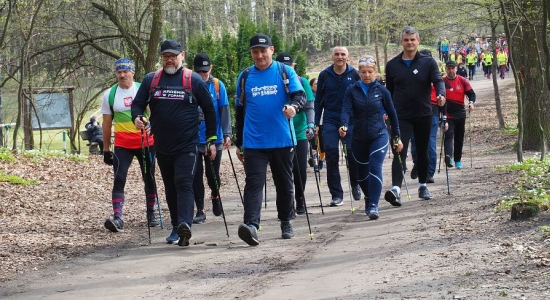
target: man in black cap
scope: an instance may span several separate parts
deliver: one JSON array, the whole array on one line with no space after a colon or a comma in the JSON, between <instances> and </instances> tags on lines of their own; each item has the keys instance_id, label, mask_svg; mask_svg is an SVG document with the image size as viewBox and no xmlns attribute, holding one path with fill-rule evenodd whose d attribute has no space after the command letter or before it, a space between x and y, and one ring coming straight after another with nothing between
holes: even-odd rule
<instances>
[{"instance_id":1,"label":"man in black cap","mask_svg":"<svg viewBox=\"0 0 550 300\"><path fill-rule=\"evenodd\" d=\"M195 56L193 65L194 71L200 75L206 84L209 91L213 98L217 124L216 131L217 138L214 142L217 150L217 154L215 160L211 161L208 157L204 157L204 169L203 166L203 156L205 155L206 137L206 128L204 120L201 122L199 128L199 146L198 150L200 154L197 158L198 161L194 180L193 187L197 212L193 220L195 224L201 223L206 220L206 216L204 208L204 200L205 192L203 180L203 173L206 173L207 181L211 191L212 210L215 216L220 216L222 213L222 207L217 182L219 185L219 171L223 149L231 147L231 142L232 130L230 116L229 103L225 86L223 82L211 75L212 67L210 57L204 53L200 53Z\"/></svg>"},{"instance_id":2,"label":"man in black cap","mask_svg":"<svg viewBox=\"0 0 550 300\"><path fill-rule=\"evenodd\" d=\"M303 89L294 70L289 66L273 61L274 48L269 37L264 34L256 34L250 40L250 51L254 64L241 72L237 81L236 102L236 137L237 155L242 162L246 161L244 167L246 174L246 184L244 190L244 222L239 226L238 233L239 237L249 245L254 246L259 244L257 232L260 225L260 217L267 166L270 165L277 194L276 199L278 218L281 222L282 239L288 239L294 236L291 220L294 216L293 202L292 162L294 154L295 139L293 124L290 119L304 107L305 97Z\"/></svg>"},{"instance_id":3,"label":"man in black cap","mask_svg":"<svg viewBox=\"0 0 550 300\"><path fill-rule=\"evenodd\" d=\"M85 124L85 127L90 137L90 143L94 142L98 143L98 145L102 154L103 150L103 143L102 128L98 122L95 116L92 116L89 122Z\"/></svg>"},{"instance_id":4,"label":"man in black cap","mask_svg":"<svg viewBox=\"0 0 550 300\"><path fill-rule=\"evenodd\" d=\"M212 142L216 140L216 116L211 95L201 76L182 66L185 54L180 43L176 40L168 39L161 44L160 54L163 68L146 75L136 95L131 108L132 120L138 129L146 130L150 123L142 117L148 105L151 112L151 131L155 139L155 147L158 164L164 183L166 196L173 228L170 236L166 239L169 244L179 240L178 245L187 246L192 235L191 230L194 207L194 198L192 185L195 169L197 152L199 123L199 107L203 110L206 127L207 144L210 152L210 159L214 160L216 155L216 147Z\"/></svg>"},{"instance_id":5,"label":"man in black cap","mask_svg":"<svg viewBox=\"0 0 550 300\"><path fill-rule=\"evenodd\" d=\"M293 179L294 179L296 214L301 215L305 213L305 201L303 192L305 188L307 177L307 170L308 142L314 135L314 113L313 104L315 99L309 83L305 77L299 77L301 85L304 89L306 96L306 103L303 110L295 115L293 118L294 132L297 142L293 163ZM294 68L295 65L291 56L289 53L283 52L276 57L276 61L277 61Z\"/></svg>"}]
</instances>

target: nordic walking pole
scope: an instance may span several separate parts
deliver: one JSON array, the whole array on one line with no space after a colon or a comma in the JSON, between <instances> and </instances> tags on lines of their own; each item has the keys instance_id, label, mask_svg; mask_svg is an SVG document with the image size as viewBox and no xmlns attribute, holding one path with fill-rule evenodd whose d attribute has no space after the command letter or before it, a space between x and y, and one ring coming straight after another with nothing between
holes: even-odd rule
<instances>
[{"instance_id":1,"label":"nordic walking pole","mask_svg":"<svg viewBox=\"0 0 550 300\"><path fill-rule=\"evenodd\" d=\"M267 173L266 176L264 183L264 208L267 209Z\"/></svg>"},{"instance_id":2,"label":"nordic walking pole","mask_svg":"<svg viewBox=\"0 0 550 300\"><path fill-rule=\"evenodd\" d=\"M146 160L145 149L144 140L145 130L141 128L141 145L142 151L143 171L143 177L144 186L146 185L146 181L145 177L147 173ZM149 224L149 217L147 211L147 200L146 203L146 216L148 232L148 236L149 244L151 244L151 230ZM144 122L144 127L146 126L143 117L144 116L138 116L142 122ZM146 193L146 189L145 187L145 191Z\"/></svg>"},{"instance_id":3,"label":"nordic walking pole","mask_svg":"<svg viewBox=\"0 0 550 300\"><path fill-rule=\"evenodd\" d=\"M227 237L229 237L229 234L226 219L222 201L221 196L219 191L220 187L220 182L218 177L215 172L214 163L209 154L210 154L210 143L207 143L206 148L207 146L206 153L206 159L208 159L210 166L216 189L216 191L215 192L220 202L220 207L222 211L222 215L224 222Z\"/></svg>"},{"instance_id":4,"label":"nordic walking pole","mask_svg":"<svg viewBox=\"0 0 550 300\"><path fill-rule=\"evenodd\" d=\"M307 206L305 197L303 197L306 217L307 222L309 230L309 235L311 241L313 238L313 234L311 228ZM291 137L291 139L293 150L294 155L296 155L297 155L296 149L296 145L294 143L294 131L291 125L290 121L292 120L288 119L288 125ZM301 189L302 187L302 192L304 192L305 188L301 180L301 176L300 171L298 166L298 168L298 179L300 187ZM298 164L299 166L299 160L297 156L296 157L297 166ZM285 105L285 110L287 107L287 105Z\"/></svg>"},{"instance_id":5,"label":"nordic walking pole","mask_svg":"<svg viewBox=\"0 0 550 300\"><path fill-rule=\"evenodd\" d=\"M227 150L229 157L233 172L233 173L236 183L239 193L241 201L244 207L244 201L239 184L236 172L234 166L230 150L229 151L229 147Z\"/></svg>"},{"instance_id":6,"label":"nordic walking pole","mask_svg":"<svg viewBox=\"0 0 550 300\"><path fill-rule=\"evenodd\" d=\"M346 164L348 179L348 184L351 207L351 213L353 214L355 210L354 206L353 205L354 199L353 199L351 194L352 192L350 178L350 172L348 160L347 151L347 146L345 140L345 138L340 138L342 144L343 150L344 159ZM343 131L347 131L347 128L343 127L345 128L341 128Z\"/></svg>"},{"instance_id":7,"label":"nordic walking pole","mask_svg":"<svg viewBox=\"0 0 550 300\"><path fill-rule=\"evenodd\" d=\"M162 212L161 211L160 202L158 198L158 191L155 178L153 173L151 171L150 174L152 178L154 191L155 191L155 196L156 200L157 208L159 214L159 218L160 224L161 229L164 229L163 224ZM154 159L152 154L150 150L151 148L150 144L149 143L149 135L146 130L145 132L145 136L147 147L147 151L149 155L149 159L151 167L152 171L154 167Z\"/></svg>"},{"instance_id":8,"label":"nordic walking pole","mask_svg":"<svg viewBox=\"0 0 550 300\"><path fill-rule=\"evenodd\" d=\"M316 181L318 194L319 196L320 205L322 213L322 215L324 215L324 211L323 206L320 189L319 184L319 180L318 175L320 178L320 174L318 174L319 170L318 164L316 160L314 159L313 158L314 164L314 173ZM309 142L309 148L310 156L313 156L312 142L310 140Z\"/></svg>"},{"instance_id":9,"label":"nordic walking pole","mask_svg":"<svg viewBox=\"0 0 550 300\"><path fill-rule=\"evenodd\" d=\"M471 117L471 113L472 112L468 111L468 115L469 131L469 141L470 159L470 164L471 168L473 168L473 164L472 149L472 128Z\"/></svg>"},{"instance_id":10,"label":"nordic walking pole","mask_svg":"<svg viewBox=\"0 0 550 300\"><path fill-rule=\"evenodd\" d=\"M445 129L446 117L444 114L441 119L442 121L441 131L442 141L441 151L444 151L445 147L444 139L445 137ZM446 179L448 195L450 195L450 185L449 176L448 167L447 163L445 163ZM440 155L440 164L441 162L441 153Z\"/></svg>"},{"instance_id":11,"label":"nordic walking pole","mask_svg":"<svg viewBox=\"0 0 550 300\"><path fill-rule=\"evenodd\" d=\"M409 192L408 186L405 177L405 168L402 162L401 155L401 154L396 152L394 155L397 155L399 163L400 163L402 171L403 177L403 181L405 185L408 200L411 200L411 196Z\"/></svg>"}]
</instances>

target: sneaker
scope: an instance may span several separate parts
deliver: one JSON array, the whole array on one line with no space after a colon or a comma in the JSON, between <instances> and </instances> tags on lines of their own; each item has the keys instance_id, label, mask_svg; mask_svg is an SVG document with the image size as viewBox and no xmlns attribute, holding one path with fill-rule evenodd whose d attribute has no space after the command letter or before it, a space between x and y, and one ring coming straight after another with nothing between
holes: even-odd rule
<instances>
[{"instance_id":1,"label":"sneaker","mask_svg":"<svg viewBox=\"0 0 550 300\"><path fill-rule=\"evenodd\" d=\"M352 186L352 193L354 200L358 201L361 200L361 196L362 196L361 190L359 185L354 185L356 186Z\"/></svg>"},{"instance_id":2,"label":"sneaker","mask_svg":"<svg viewBox=\"0 0 550 300\"><path fill-rule=\"evenodd\" d=\"M425 200L429 200L433 198L433 197L429 192L427 188L428 187L422 186L418 189L419 194L419 198L421 198Z\"/></svg>"},{"instance_id":3,"label":"sneaker","mask_svg":"<svg viewBox=\"0 0 550 300\"><path fill-rule=\"evenodd\" d=\"M458 169L462 169L462 163L460 161L456 161L455 163L455 167Z\"/></svg>"},{"instance_id":4,"label":"sneaker","mask_svg":"<svg viewBox=\"0 0 550 300\"><path fill-rule=\"evenodd\" d=\"M386 201L387 201L392 205L398 207L402 206L401 205L401 199L397 191L398 190L393 189L391 190L389 190L386 192L384 197Z\"/></svg>"},{"instance_id":5,"label":"sneaker","mask_svg":"<svg viewBox=\"0 0 550 300\"><path fill-rule=\"evenodd\" d=\"M183 222L178 225L177 229L177 233L179 237L178 245L181 246L189 246L189 241L192 236L191 228L187 223Z\"/></svg>"},{"instance_id":6,"label":"sneaker","mask_svg":"<svg viewBox=\"0 0 550 300\"><path fill-rule=\"evenodd\" d=\"M310 167L314 167L314 160L311 156L308 160L308 163Z\"/></svg>"},{"instance_id":7,"label":"sneaker","mask_svg":"<svg viewBox=\"0 0 550 300\"><path fill-rule=\"evenodd\" d=\"M296 199L296 214L301 215L305 214L306 213L305 204L305 200L302 198L298 199Z\"/></svg>"},{"instance_id":8,"label":"sneaker","mask_svg":"<svg viewBox=\"0 0 550 300\"><path fill-rule=\"evenodd\" d=\"M196 215L193 219L193 224L197 224L204 223L206 219L206 216L203 210L199 210L201 211L197 211Z\"/></svg>"},{"instance_id":9,"label":"sneaker","mask_svg":"<svg viewBox=\"0 0 550 300\"><path fill-rule=\"evenodd\" d=\"M446 155L445 158L445 163L448 168L450 168L454 167L452 158L448 155Z\"/></svg>"},{"instance_id":10,"label":"sneaker","mask_svg":"<svg viewBox=\"0 0 550 300\"><path fill-rule=\"evenodd\" d=\"M177 231L177 227L173 227L171 232L169 236L166 238L166 242L169 244L176 243L178 242L179 238Z\"/></svg>"},{"instance_id":11,"label":"sneaker","mask_svg":"<svg viewBox=\"0 0 550 300\"><path fill-rule=\"evenodd\" d=\"M411 179L417 179L418 177L418 173L417 168L415 164L414 163L410 174Z\"/></svg>"},{"instance_id":12,"label":"sneaker","mask_svg":"<svg viewBox=\"0 0 550 300\"><path fill-rule=\"evenodd\" d=\"M342 206L344 204L343 199L339 198L335 198L331 200L330 205L331 206Z\"/></svg>"},{"instance_id":13,"label":"sneaker","mask_svg":"<svg viewBox=\"0 0 550 300\"><path fill-rule=\"evenodd\" d=\"M214 197L213 195L212 200L212 208L214 216L221 216L222 214L222 207L221 200L218 196Z\"/></svg>"},{"instance_id":14,"label":"sneaker","mask_svg":"<svg viewBox=\"0 0 550 300\"><path fill-rule=\"evenodd\" d=\"M119 232L124 231L124 224L123 220L117 217L112 217L114 218L110 218L106 219L105 224L104 222L104 227L112 232Z\"/></svg>"},{"instance_id":15,"label":"sneaker","mask_svg":"<svg viewBox=\"0 0 550 300\"><path fill-rule=\"evenodd\" d=\"M238 228L238 234L239 238L249 245L251 246L255 246L259 245L259 241L256 227L252 225L241 224Z\"/></svg>"},{"instance_id":16,"label":"sneaker","mask_svg":"<svg viewBox=\"0 0 550 300\"><path fill-rule=\"evenodd\" d=\"M155 211L150 211L147 213L148 225L150 227L156 227L160 226L160 222Z\"/></svg>"},{"instance_id":17,"label":"sneaker","mask_svg":"<svg viewBox=\"0 0 550 300\"><path fill-rule=\"evenodd\" d=\"M429 177L426 179L426 183L434 183L434 178L433 177Z\"/></svg>"},{"instance_id":18,"label":"sneaker","mask_svg":"<svg viewBox=\"0 0 550 300\"><path fill-rule=\"evenodd\" d=\"M379 214L377 205L373 204L371 204L368 210L367 216L368 216L370 220L375 220L379 218Z\"/></svg>"},{"instance_id":19,"label":"sneaker","mask_svg":"<svg viewBox=\"0 0 550 300\"><path fill-rule=\"evenodd\" d=\"M294 237L294 232L291 223L291 221L281 221L281 227L282 235L281 235L283 239L289 239L293 237Z\"/></svg>"}]
</instances>

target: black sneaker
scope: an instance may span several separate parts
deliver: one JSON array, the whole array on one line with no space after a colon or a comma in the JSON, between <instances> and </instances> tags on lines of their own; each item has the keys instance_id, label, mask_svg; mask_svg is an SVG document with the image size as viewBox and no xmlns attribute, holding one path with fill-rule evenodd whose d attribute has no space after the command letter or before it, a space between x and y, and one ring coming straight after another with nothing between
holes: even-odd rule
<instances>
[{"instance_id":1,"label":"black sneaker","mask_svg":"<svg viewBox=\"0 0 550 300\"><path fill-rule=\"evenodd\" d=\"M281 221L281 225L282 237L284 239L289 239L295 236L294 235L293 229L291 223L291 221Z\"/></svg>"},{"instance_id":2,"label":"black sneaker","mask_svg":"<svg viewBox=\"0 0 550 300\"><path fill-rule=\"evenodd\" d=\"M429 200L433 198L433 197L429 192L427 188L428 187L422 186L418 189L419 194L419 198L421 198L425 200Z\"/></svg>"},{"instance_id":3,"label":"black sneaker","mask_svg":"<svg viewBox=\"0 0 550 300\"><path fill-rule=\"evenodd\" d=\"M426 183L434 183L435 182L433 177L429 177L426 179Z\"/></svg>"},{"instance_id":4,"label":"black sneaker","mask_svg":"<svg viewBox=\"0 0 550 300\"><path fill-rule=\"evenodd\" d=\"M201 211L197 211L196 215L193 219L193 224L199 224L205 222L206 218L204 211L200 210Z\"/></svg>"},{"instance_id":5,"label":"black sneaker","mask_svg":"<svg viewBox=\"0 0 550 300\"><path fill-rule=\"evenodd\" d=\"M335 198L331 200L330 205L331 207L338 206L342 206L344 204L343 199L339 198Z\"/></svg>"},{"instance_id":6,"label":"black sneaker","mask_svg":"<svg viewBox=\"0 0 550 300\"><path fill-rule=\"evenodd\" d=\"M398 190L393 189L391 190L389 190L386 192L384 197L387 202L394 206L399 207L401 206L401 199L397 191Z\"/></svg>"},{"instance_id":7,"label":"black sneaker","mask_svg":"<svg viewBox=\"0 0 550 300\"><path fill-rule=\"evenodd\" d=\"M215 197L212 197L212 208L214 216L221 216L222 214L222 206L221 201L219 197L219 196Z\"/></svg>"},{"instance_id":8,"label":"black sneaker","mask_svg":"<svg viewBox=\"0 0 550 300\"><path fill-rule=\"evenodd\" d=\"M259 241L256 227L252 225L241 224L238 228L238 234L239 238L251 246L255 246L259 245Z\"/></svg>"},{"instance_id":9,"label":"black sneaker","mask_svg":"<svg viewBox=\"0 0 550 300\"><path fill-rule=\"evenodd\" d=\"M177 231L179 238L178 245L181 246L189 246L189 241L192 236L191 228L187 223L183 222L178 225Z\"/></svg>"},{"instance_id":10,"label":"black sneaker","mask_svg":"<svg viewBox=\"0 0 550 300\"><path fill-rule=\"evenodd\" d=\"M448 155L446 155L445 158L445 163L447 167L448 168L452 168L454 167L453 162L450 156Z\"/></svg>"},{"instance_id":11,"label":"black sneaker","mask_svg":"<svg viewBox=\"0 0 550 300\"><path fill-rule=\"evenodd\" d=\"M310 167L314 167L314 160L311 156L308 160L308 163Z\"/></svg>"},{"instance_id":12,"label":"black sneaker","mask_svg":"<svg viewBox=\"0 0 550 300\"><path fill-rule=\"evenodd\" d=\"M105 224L104 222L104 227L112 232L119 232L124 231L124 224L123 220L117 217L113 217L115 218L110 218L106 219Z\"/></svg>"},{"instance_id":13,"label":"black sneaker","mask_svg":"<svg viewBox=\"0 0 550 300\"><path fill-rule=\"evenodd\" d=\"M418 173L417 168L415 164L413 164L413 167L412 167L410 175L411 179L417 179L418 177Z\"/></svg>"},{"instance_id":14,"label":"black sneaker","mask_svg":"<svg viewBox=\"0 0 550 300\"><path fill-rule=\"evenodd\" d=\"M361 194L361 189L359 185L354 185L356 186L352 186L352 193L354 200L358 201L361 200L362 192Z\"/></svg>"},{"instance_id":15,"label":"black sneaker","mask_svg":"<svg viewBox=\"0 0 550 300\"><path fill-rule=\"evenodd\" d=\"M157 215L155 211L149 211L148 213L147 211L148 226L151 227L156 227L160 226L160 222L158 217L157 219Z\"/></svg>"}]
</instances>

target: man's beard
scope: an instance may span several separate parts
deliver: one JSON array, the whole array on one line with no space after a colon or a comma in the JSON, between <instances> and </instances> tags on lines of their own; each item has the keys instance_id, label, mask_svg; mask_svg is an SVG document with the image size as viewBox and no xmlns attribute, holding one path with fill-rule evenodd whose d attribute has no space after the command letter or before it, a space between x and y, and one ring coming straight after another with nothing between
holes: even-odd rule
<instances>
[{"instance_id":1,"label":"man's beard","mask_svg":"<svg viewBox=\"0 0 550 300\"><path fill-rule=\"evenodd\" d=\"M165 73L172 75L176 73L177 71L181 66L180 64L178 67L165 67L163 68Z\"/></svg>"}]
</instances>

